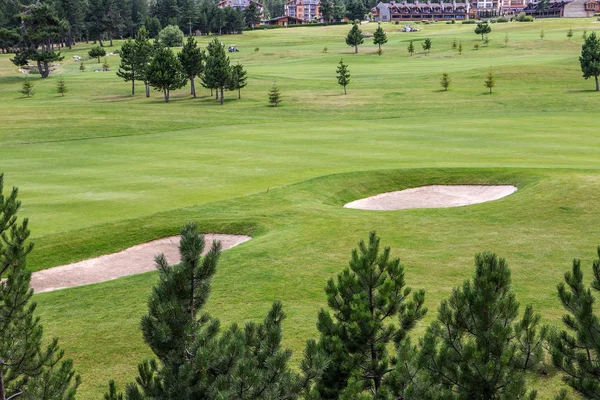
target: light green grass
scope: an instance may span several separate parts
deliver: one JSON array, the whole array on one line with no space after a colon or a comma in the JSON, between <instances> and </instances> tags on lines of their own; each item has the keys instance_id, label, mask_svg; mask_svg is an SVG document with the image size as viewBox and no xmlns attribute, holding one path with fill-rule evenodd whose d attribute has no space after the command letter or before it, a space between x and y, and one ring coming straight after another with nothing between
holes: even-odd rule
<instances>
[{"instance_id":1,"label":"light green grass","mask_svg":"<svg viewBox=\"0 0 600 400\"><path fill-rule=\"evenodd\" d=\"M577 63L583 26L590 32L598 26L590 19L492 25L491 45L473 51L474 25L421 25L421 33L394 33L400 26L385 24L389 40L380 58L368 38L357 56L342 40L349 27L302 28L259 31L223 37L225 44L236 44L241 50L231 56L245 65L251 78L239 101L232 92L222 108L203 89L201 99L190 99L186 89L175 92L171 103L163 104L159 92L145 99L141 85L135 98L129 95L130 86L111 73L93 73L94 61L85 62L89 70L81 74L78 62L62 62L57 75L43 81L35 79L37 95L22 100L17 92L23 80L5 56L0 56L0 170L6 173L7 184L20 186L24 215L30 217L36 246L29 265L36 270L113 251L176 232L184 221L195 220L204 231L252 234L256 238L223 254L208 309L226 323L261 318L275 299L281 299L289 317L284 326L285 343L294 350L297 362L305 340L314 336L317 310L325 304L323 290L326 280L346 266L351 249L374 228L406 266L409 285L426 288L431 321L440 300L473 272L472 254L490 249L507 258L513 269L514 286L522 304L531 303L553 323L563 314L554 290L573 257L583 257L588 275L598 238L600 177L598 97L592 82L583 80ZM121 383L132 379L138 361L150 355L137 328L156 274L151 273L106 283L36 296L48 334L60 336L63 346L84 377L81 399L99 398L111 376ZM455 209L372 212L342 209L344 203L364 196L431 183L512 183L520 191L500 201ZM353 74L347 97L335 81L335 67L342 56ZM409 57L405 47L412 38L418 48L425 37L433 38L432 53ZM561 382L553 375L535 382L543 398L550 398ZM274 80L280 87L284 102L281 108L267 108L267 92ZM492 96L482 84L490 67L498 79ZM53 92L59 74L71 90L63 99ZM439 92L441 72L448 72L453 80L450 92ZM449 47L455 37L466 49L461 57ZM84 55L90 46L82 45L64 55ZM576 31L571 42L565 36L570 26ZM503 42L506 31L511 39L507 48ZM114 70L119 57L108 58ZM374 32L375 23L362 28Z\"/></svg>"}]
</instances>

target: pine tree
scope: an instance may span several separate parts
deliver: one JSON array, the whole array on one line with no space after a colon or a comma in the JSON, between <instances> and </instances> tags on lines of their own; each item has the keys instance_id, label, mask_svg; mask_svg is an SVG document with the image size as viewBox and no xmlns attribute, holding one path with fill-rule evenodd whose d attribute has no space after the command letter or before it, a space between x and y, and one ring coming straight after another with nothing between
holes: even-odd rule
<instances>
[{"instance_id":1,"label":"pine tree","mask_svg":"<svg viewBox=\"0 0 600 400\"><path fill-rule=\"evenodd\" d=\"M579 58L581 68L585 79L592 77L594 77L596 85L596 91L600 91L599 81L598 77L600 76L600 41L597 37L594 31L590 36L586 38L584 43L582 46L581 56Z\"/></svg>"},{"instance_id":2,"label":"pine tree","mask_svg":"<svg viewBox=\"0 0 600 400\"><path fill-rule=\"evenodd\" d=\"M145 91L146 97L150 97L150 87L148 79L148 69L156 48L152 44L148 38L148 33L144 25L137 32L134 44L135 46L135 60L136 64L135 73L135 79L138 80L143 81L145 86Z\"/></svg>"},{"instance_id":3,"label":"pine tree","mask_svg":"<svg viewBox=\"0 0 600 400\"><path fill-rule=\"evenodd\" d=\"M191 95L196 99L195 80L196 76L201 76L204 70L204 59L205 57L203 51L198 46L195 40L192 36L189 36L178 57L184 72L190 81L191 89Z\"/></svg>"},{"instance_id":4,"label":"pine tree","mask_svg":"<svg viewBox=\"0 0 600 400\"><path fill-rule=\"evenodd\" d=\"M247 85L247 73L244 68L242 64L239 63L231 67L230 80L228 86L228 90L238 90L238 99L241 99L241 89Z\"/></svg>"},{"instance_id":5,"label":"pine tree","mask_svg":"<svg viewBox=\"0 0 600 400\"><path fill-rule=\"evenodd\" d=\"M457 42L455 38L454 37L452 44L452 48L454 51L457 47Z\"/></svg>"},{"instance_id":6,"label":"pine tree","mask_svg":"<svg viewBox=\"0 0 600 400\"><path fill-rule=\"evenodd\" d=\"M410 41L408 46L407 49L411 57L412 56L413 56L415 50L414 47L413 41Z\"/></svg>"},{"instance_id":7,"label":"pine tree","mask_svg":"<svg viewBox=\"0 0 600 400\"><path fill-rule=\"evenodd\" d=\"M83 72L86 70L86 67L83 61L81 61L79 68L80 71Z\"/></svg>"},{"instance_id":8,"label":"pine tree","mask_svg":"<svg viewBox=\"0 0 600 400\"><path fill-rule=\"evenodd\" d=\"M27 267L27 257L33 248L33 244L27 242L30 234L27 218L19 222L17 215L21 205L17 199L18 191L15 187L8 196L4 196L3 189L4 177L0 173L0 400L17 399L50 399L73 400L81 378L73 372L71 360L63 360L63 351L59 348L57 338L48 342L43 337L43 328L38 317L35 316L36 303L32 301L33 291L30 287L31 272Z\"/></svg>"},{"instance_id":9,"label":"pine tree","mask_svg":"<svg viewBox=\"0 0 600 400\"><path fill-rule=\"evenodd\" d=\"M598 316L594 314L593 306L595 299L592 291L584 286L580 260L574 259L572 267L572 271L565 273L565 283L558 284L558 294L562 304L568 313L563 316L562 320L568 330L564 330L553 334L550 341L550 348L553 364L565 373L564 378L567 384L588 399L595 399L600 398L600 371L598 367L600 360L600 323ZM597 250L598 259L594 260L592 268L593 276L591 286L596 292L600 291L600 246Z\"/></svg>"},{"instance_id":10,"label":"pine tree","mask_svg":"<svg viewBox=\"0 0 600 400\"><path fill-rule=\"evenodd\" d=\"M278 87L275 82L274 82L268 94L269 102L273 107L278 107L281 102L281 96L280 91Z\"/></svg>"},{"instance_id":11,"label":"pine tree","mask_svg":"<svg viewBox=\"0 0 600 400\"><path fill-rule=\"evenodd\" d=\"M507 47L509 42L509 37L507 32L505 35L504 41L505 47Z\"/></svg>"},{"instance_id":12,"label":"pine tree","mask_svg":"<svg viewBox=\"0 0 600 400\"><path fill-rule=\"evenodd\" d=\"M209 44L208 51L203 77L205 87L213 88L217 90L217 98L220 90L220 102L222 106L224 103L224 90L230 80L230 61L225 52L224 45L216 38Z\"/></svg>"},{"instance_id":13,"label":"pine tree","mask_svg":"<svg viewBox=\"0 0 600 400\"><path fill-rule=\"evenodd\" d=\"M137 63L136 48L135 43L132 39L127 39L122 45L119 55L121 60L119 68L115 75L125 80L126 82L131 81L131 94L135 96L135 86Z\"/></svg>"},{"instance_id":14,"label":"pine tree","mask_svg":"<svg viewBox=\"0 0 600 400\"><path fill-rule=\"evenodd\" d=\"M570 28L567 33L568 40L572 40L571 39L573 36L573 30Z\"/></svg>"},{"instance_id":15,"label":"pine tree","mask_svg":"<svg viewBox=\"0 0 600 400\"><path fill-rule=\"evenodd\" d=\"M479 22L476 27L474 31L477 34L481 35L481 39L483 40L484 39L484 35L491 33L491 26L486 22Z\"/></svg>"},{"instance_id":16,"label":"pine tree","mask_svg":"<svg viewBox=\"0 0 600 400\"><path fill-rule=\"evenodd\" d=\"M543 40L545 36L544 30L543 29L541 30L539 35L541 40Z\"/></svg>"},{"instance_id":17,"label":"pine tree","mask_svg":"<svg viewBox=\"0 0 600 400\"><path fill-rule=\"evenodd\" d=\"M106 50L103 48L99 46L95 46L91 48L91 49L88 53L89 56L93 58L97 58L97 62L100 63L100 57L102 57L106 56Z\"/></svg>"},{"instance_id":18,"label":"pine tree","mask_svg":"<svg viewBox=\"0 0 600 400\"><path fill-rule=\"evenodd\" d=\"M425 294L423 290L415 292L410 300L411 288L406 286L403 267L398 259L391 259L389 247L380 252L380 240L374 232L370 233L368 243L360 241L358 249L353 250L349 266L339 274L336 281L330 278L325 289L328 304L334 314L322 309L319 313L317 327L320 333L319 346L330 361L317 386L322 398L357 399L369 392L368 398L379 399L392 398L388 384L388 375L393 369L395 358L389 351L392 344L405 342L408 333L427 312L423 305ZM394 320L398 322L398 326L394 324Z\"/></svg>"},{"instance_id":19,"label":"pine tree","mask_svg":"<svg viewBox=\"0 0 600 400\"><path fill-rule=\"evenodd\" d=\"M374 33L373 40L374 44L379 46L379 55L381 55L381 46L386 43L387 43L387 37L385 31L382 29L381 24L378 24L378 27Z\"/></svg>"},{"instance_id":20,"label":"pine tree","mask_svg":"<svg viewBox=\"0 0 600 400\"><path fill-rule=\"evenodd\" d=\"M250 27L254 27L259 24L261 20L261 12L257 5L255 1L250 1L249 5L245 8L244 12L244 19L246 26Z\"/></svg>"},{"instance_id":21,"label":"pine tree","mask_svg":"<svg viewBox=\"0 0 600 400\"><path fill-rule=\"evenodd\" d=\"M588 36L587 33L587 29L584 29L582 36L582 39L585 41L586 40Z\"/></svg>"},{"instance_id":22,"label":"pine tree","mask_svg":"<svg viewBox=\"0 0 600 400\"><path fill-rule=\"evenodd\" d=\"M362 44L363 44L364 40L362 33L362 32L359 28L357 23L355 22L354 22L352 27L346 37L346 42L348 46L354 46L355 50L355 53L358 53L358 46Z\"/></svg>"},{"instance_id":23,"label":"pine tree","mask_svg":"<svg viewBox=\"0 0 600 400\"><path fill-rule=\"evenodd\" d=\"M426 38L422 44L422 47L425 52L426 56L431 49L432 43L431 39L427 38Z\"/></svg>"},{"instance_id":24,"label":"pine tree","mask_svg":"<svg viewBox=\"0 0 600 400\"><path fill-rule=\"evenodd\" d=\"M447 91L451 83L451 78L450 78L448 73L443 73L440 82L440 84L444 91Z\"/></svg>"},{"instance_id":25,"label":"pine tree","mask_svg":"<svg viewBox=\"0 0 600 400\"><path fill-rule=\"evenodd\" d=\"M62 77L57 83L56 87L57 93L61 94L61 96L65 96L63 95L68 92L68 89L65 81Z\"/></svg>"},{"instance_id":26,"label":"pine tree","mask_svg":"<svg viewBox=\"0 0 600 400\"><path fill-rule=\"evenodd\" d=\"M462 55L463 49L462 42L460 42L458 46L458 51L459 55Z\"/></svg>"},{"instance_id":27,"label":"pine tree","mask_svg":"<svg viewBox=\"0 0 600 400\"><path fill-rule=\"evenodd\" d=\"M221 246L215 241L205 256L201 256L205 246L204 238L198 234L197 225L189 223L182 228L180 243L180 264L172 266L168 265L163 254L156 257L156 264L159 271L159 283L154 287L148 302L148 313L142 319L141 326L144 340L159 360L146 361L138 366L139 375L135 383L127 385L125 396L126 400L155 399L171 400L188 399L296 399L322 368L313 342L307 345L306 362L301 366L302 375L292 371L288 366L292 351L281 348L282 332L281 324L285 316L280 302L275 302L262 323L249 322L243 327L234 324L221 333L220 321L203 310L210 292L210 285L218 264ZM121 395L111 381L106 399L119 399Z\"/></svg>"},{"instance_id":28,"label":"pine tree","mask_svg":"<svg viewBox=\"0 0 600 400\"><path fill-rule=\"evenodd\" d=\"M338 66L336 71L337 75L337 80L339 85L343 86L344 90L344 94L347 94L346 90L346 86L350 83L350 75L348 67L348 65L343 63L343 60L340 60L339 66Z\"/></svg>"},{"instance_id":29,"label":"pine tree","mask_svg":"<svg viewBox=\"0 0 600 400\"><path fill-rule=\"evenodd\" d=\"M179 61L170 48L164 47L160 47L156 52L147 70L147 78L150 86L154 87L155 90L163 92L165 102L169 103L170 91L182 88L187 83L187 78L183 72L181 65Z\"/></svg>"},{"instance_id":30,"label":"pine tree","mask_svg":"<svg viewBox=\"0 0 600 400\"><path fill-rule=\"evenodd\" d=\"M489 89L489 93L491 94L492 92L492 88L495 87L495 78L493 75L492 71L489 71L486 79L484 83L484 86Z\"/></svg>"},{"instance_id":31,"label":"pine tree","mask_svg":"<svg viewBox=\"0 0 600 400\"><path fill-rule=\"evenodd\" d=\"M19 91L22 95L28 97L28 98L34 95L36 93L35 92L34 88L35 84L27 79L26 79L21 88Z\"/></svg>"},{"instance_id":32,"label":"pine tree","mask_svg":"<svg viewBox=\"0 0 600 400\"><path fill-rule=\"evenodd\" d=\"M464 282L462 286L454 289L448 300L443 300L439 308L437 319L430 326L421 342L421 349L413 360L404 356L398 363L406 372L412 370L403 366L413 363L418 366L417 372L405 379L409 382L404 398L425 400L442 399L534 399L537 394L533 391L527 392L525 372L543 361L542 346L547 334L547 327L540 327L540 316L533 314L531 307L527 308L521 320L517 319L519 306L511 287L511 274L506 262L491 252L475 255L476 272L473 279Z\"/></svg>"}]
</instances>

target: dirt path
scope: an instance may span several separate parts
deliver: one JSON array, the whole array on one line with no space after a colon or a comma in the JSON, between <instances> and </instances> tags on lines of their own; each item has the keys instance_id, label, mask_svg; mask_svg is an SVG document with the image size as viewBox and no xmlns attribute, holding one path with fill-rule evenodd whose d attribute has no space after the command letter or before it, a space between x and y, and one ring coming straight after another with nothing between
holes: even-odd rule
<instances>
[{"instance_id":1,"label":"dirt path","mask_svg":"<svg viewBox=\"0 0 600 400\"><path fill-rule=\"evenodd\" d=\"M445 208L462 206L481 203L500 199L513 193L518 189L514 186L510 185L432 185L407 189L400 191L379 194L368 198L360 199L344 205L345 208L350 208L368 210L397 210L417 208Z\"/></svg>"},{"instance_id":2,"label":"dirt path","mask_svg":"<svg viewBox=\"0 0 600 400\"><path fill-rule=\"evenodd\" d=\"M142 273L154 270L154 258L157 254L164 253L170 265L179 262L178 246L179 242L179 236L172 236L137 245L117 253L102 256L75 263L32 273L31 285L35 292L39 293L112 280L125 276ZM206 245L204 250L208 251L213 240L221 241L222 250L227 250L251 239L251 237L242 235L212 234L205 234Z\"/></svg>"}]
</instances>

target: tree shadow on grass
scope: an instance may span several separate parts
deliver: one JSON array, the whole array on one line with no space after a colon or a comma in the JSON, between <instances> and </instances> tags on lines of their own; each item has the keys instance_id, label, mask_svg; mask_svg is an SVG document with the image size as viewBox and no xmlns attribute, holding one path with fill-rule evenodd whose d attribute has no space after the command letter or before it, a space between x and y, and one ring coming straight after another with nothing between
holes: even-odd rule
<instances>
[{"instance_id":1,"label":"tree shadow on grass","mask_svg":"<svg viewBox=\"0 0 600 400\"><path fill-rule=\"evenodd\" d=\"M594 89L569 89L564 92L566 93L600 93Z\"/></svg>"}]
</instances>

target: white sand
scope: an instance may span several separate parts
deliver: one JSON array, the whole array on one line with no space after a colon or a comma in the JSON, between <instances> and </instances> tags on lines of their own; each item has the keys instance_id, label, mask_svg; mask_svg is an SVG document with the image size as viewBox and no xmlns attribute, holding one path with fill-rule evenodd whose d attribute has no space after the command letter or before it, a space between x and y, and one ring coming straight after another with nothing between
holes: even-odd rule
<instances>
[{"instance_id":1,"label":"white sand","mask_svg":"<svg viewBox=\"0 0 600 400\"><path fill-rule=\"evenodd\" d=\"M368 210L397 210L419 208L442 208L455 207L476 204L500 199L513 193L517 190L517 187L510 185L433 185L407 189L400 191L385 193L347 203L344 207L348 208Z\"/></svg>"},{"instance_id":2,"label":"white sand","mask_svg":"<svg viewBox=\"0 0 600 400\"><path fill-rule=\"evenodd\" d=\"M32 273L31 284L36 293L45 292L113 280L125 276L147 272L155 269L154 259L157 254L164 253L169 264L175 264L179 262L179 236L172 236L137 245L117 253L102 256L74 263ZM251 239L251 237L242 235L212 234L205 234L205 253L210 249L213 240L220 241L222 246L222 250L227 250Z\"/></svg>"}]
</instances>

